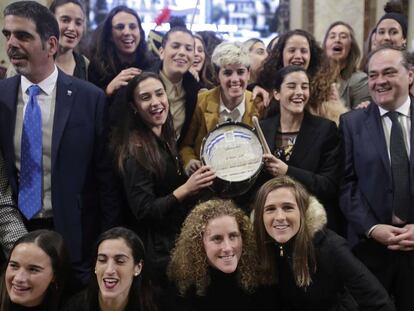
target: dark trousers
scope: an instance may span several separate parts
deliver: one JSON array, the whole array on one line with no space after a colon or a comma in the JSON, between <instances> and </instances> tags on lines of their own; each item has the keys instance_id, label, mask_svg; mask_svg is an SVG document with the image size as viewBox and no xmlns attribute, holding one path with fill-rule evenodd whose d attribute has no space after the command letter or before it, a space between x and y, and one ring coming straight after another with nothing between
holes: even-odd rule
<instances>
[{"instance_id":1,"label":"dark trousers","mask_svg":"<svg viewBox=\"0 0 414 311\"><path fill-rule=\"evenodd\" d=\"M383 245L371 239L365 240L356 245L353 250L356 256L366 265L382 284L395 302L396 310L401 311L410 311L414 310L413 288L414 276L414 251L395 251L389 250Z\"/></svg>"}]
</instances>

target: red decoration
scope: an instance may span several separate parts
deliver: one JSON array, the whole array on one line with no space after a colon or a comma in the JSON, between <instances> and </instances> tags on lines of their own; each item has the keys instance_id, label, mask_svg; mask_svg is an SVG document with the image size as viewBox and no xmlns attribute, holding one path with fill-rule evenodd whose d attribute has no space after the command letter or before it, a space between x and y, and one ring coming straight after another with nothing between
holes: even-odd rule
<instances>
[{"instance_id":1,"label":"red decoration","mask_svg":"<svg viewBox=\"0 0 414 311\"><path fill-rule=\"evenodd\" d=\"M168 7L164 7L161 11L159 15L155 18L155 22L157 26L161 25L161 24L169 21L171 15L171 11Z\"/></svg>"}]
</instances>

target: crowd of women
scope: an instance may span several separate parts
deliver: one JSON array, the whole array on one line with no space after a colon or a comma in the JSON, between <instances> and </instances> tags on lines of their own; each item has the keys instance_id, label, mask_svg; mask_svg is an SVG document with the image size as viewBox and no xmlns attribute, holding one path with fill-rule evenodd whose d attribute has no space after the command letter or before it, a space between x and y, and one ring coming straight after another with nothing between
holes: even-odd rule
<instances>
[{"instance_id":1,"label":"crowd of women","mask_svg":"<svg viewBox=\"0 0 414 311\"><path fill-rule=\"evenodd\" d=\"M262 310L270 308L274 310L394 310L392 300L379 282L353 254L343 238L345 220L337 206L341 173L340 145L337 124L342 113L368 105L369 97L366 72L359 70L361 54L352 27L343 21L334 22L328 29L321 46L309 32L298 29L279 35L267 48L260 39L251 39L243 43L223 42L212 33L194 34L183 26L172 27L163 37L159 51L148 50L140 18L136 11L124 6L113 7L103 22L87 41L86 47L78 47L85 32L85 8L79 0L54 0L50 8L59 22L60 36L56 65L67 74L90 81L104 91L108 99L111 135L110 147L127 207L125 225L131 228L117 227L101 234L94 249L94 258L89 285L84 289L74 280L62 238L55 231L34 230L18 240L10 252L0 283L0 310ZM203 138L218 125L229 120L253 126L252 116L258 117L270 152L263 155L263 169L248 191L232 201L215 198L211 189L216 177L216 170L200 161L200 149ZM383 44L406 47L407 21L401 13L388 12L379 20L368 41L367 51Z\"/></svg>"}]
</instances>

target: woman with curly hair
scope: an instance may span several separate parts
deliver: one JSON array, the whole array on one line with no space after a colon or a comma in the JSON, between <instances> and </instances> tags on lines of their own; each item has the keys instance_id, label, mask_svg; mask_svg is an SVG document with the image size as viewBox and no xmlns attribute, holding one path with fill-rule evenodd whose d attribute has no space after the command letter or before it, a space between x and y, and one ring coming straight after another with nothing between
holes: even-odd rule
<instances>
[{"instance_id":1,"label":"woman with curly hair","mask_svg":"<svg viewBox=\"0 0 414 311\"><path fill-rule=\"evenodd\" d=\"M113 96L121 87L126 85L134 76L151 67L151 62L148 57L144 31L142 27L140 18L135 11L125 6L117 6L112 9L97 30L96 42L92 43L92 48L90 52L91 60L88 70L88 80L104 90L107 96Z\"/></svg>"},{"instance_id":2,"label":"woman with curly hair","mask_svg":"<svg viewBox=\"0 0 414 311\"><path fill-rule=\"evenodd\" d=\"M250 222L246 215L232 201L216 199L202 203L195 207L185 220L171 257L171 261L168 268L168 276L175 285L178 292L171 304L178 310L223 310L232 307L228 310L254 310L251 293L257 284L257 266L256 249Z\"/></svg>"},{"instance_id":3,"label":"woman with curly hair","mask_svg":"<svg viewBox=\"0 0 414 311\"><path fill-rule=\"evenodd\" d=\"M306 70L311 82L310 86L312 95L307 106L307 110L316 115L330 119L338 124L340 114L346 112L347 110L339 99L335 85L336 73L336 68L331 66L328 62L324 60L323 51L310 33L300 29L289 31L281 36L269 55L264 62L258 78L258 84L270 92L273 88L273 83L274 77L277 71L285 66L292 65L302 66ZM275 108L274 101L272 107Z\"/></svg>"},{"instance_id":4,"label":"woman with curly hair","mask_svg":"<svg viewBox=\"0 0 414 311\"><path fill-rule=\"evenodd\" d=\"M337 66L338 72L337 76L338 90L338 94L348 108L354 108L365 101L370 100L370 96L368 90L368 80L366 72L357 71L361 54L360 49L355 38L353 28L348 24L339 20L329 26L324 38L323 44L323 48L327 57L331 60L333 66Z\"/></svg>"},{"instance_id":5,"label":"woman with curly hair","mask_svg":"<svg viewBox=\"0 0 414 311\"><path fill-rule=\"evenodd\" d=\"M274 302L274 293L279 293L282 310L296 311L303 310L395 310L386 291L374 276L351 252L345 240L325 227L326 223L326 215L323 206L298 182L288 176L280 176L268 181L262 186L257 194L255 207L254 230L257 243L259 260L264 284L268 286L263 295L262 299L269 303Z\"/></svg>"}]
</instances>

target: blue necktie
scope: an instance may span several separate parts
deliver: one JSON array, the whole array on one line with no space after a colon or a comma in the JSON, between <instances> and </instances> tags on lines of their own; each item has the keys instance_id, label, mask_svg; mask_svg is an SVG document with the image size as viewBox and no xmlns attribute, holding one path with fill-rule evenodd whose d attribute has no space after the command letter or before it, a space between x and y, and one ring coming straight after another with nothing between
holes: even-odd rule
<instances>
[{"instance_id":1,"label":"blue necktie","mask_svg":"<svg viewBox=\"0 0 414 311\"><path fill-rule=\"evenodd\" d=\"M42 204L42 130L41 111L37 100L37 96L40 92L40 88L36 85L32 85L29 89L29 100L24 114L23 127L21 142L21 160L19 188L18 206L23 215L29 220L41 210Z\"/></svg>"}]
</instances>

